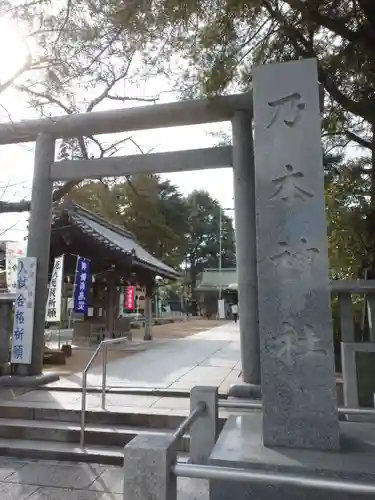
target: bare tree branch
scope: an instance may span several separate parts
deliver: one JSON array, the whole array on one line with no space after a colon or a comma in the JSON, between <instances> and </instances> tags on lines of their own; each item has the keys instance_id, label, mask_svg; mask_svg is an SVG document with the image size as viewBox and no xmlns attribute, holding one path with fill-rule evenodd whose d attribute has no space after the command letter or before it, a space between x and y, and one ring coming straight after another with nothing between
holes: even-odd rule
<instances>
[{"instance_id":1,"label":"bare tree branch","mask_svg":"<svg viewBox=\"0 0 375 500\"><path fill-rule=\"evenodd\" d=\"M340 90L333 80L324 70L321 64L318 63L318 71L319 79L323 84L328 93L335 99L335 101L348 110L367 120L370 120L371 112L371 107L363 103L357 102L349 98L344 94ZM263 4L272 18L276 19L284 30L300 57L310 57L317 58L317 56L311 42L304 37L297 28L288 23L280 11L274 9L270 4L268 0L264 0Z\"/></svg>"},{"instance_id":2,"label":"bare tree branch","mask_svg":"<svg viewBox=\"0 0 375 500\"><path fill-rule=\"evenodd\" d=\"M64 20L62 25L59 29L58 35L54 43L54 48L53 52L54 52L56 47L59 42L67 24L69 20L72 4L72 0L67 0L66 12Z\"/></svg>"},{"instance_id":3,"label":"bare tree branch","mask_svg":"<svg viewBox=\"0 0 375 500\"><path fill-rule=\"evenodd\" d=\"M91 112L94 108L96 106L102 102L106 98L107 98L109 93L117 83L126 77L128 73L135 54L135 50L131 55L128 55L128 61L126 66L122 72L118 76L113 78L111 82L106 82L107 86L106 87L101 94L99 94L96 98L92 100L86 109L86 112Z\"/></svg>"},{"instance_id":4,"label":"bare tree branch","mask_svg":"<svg viewBox=\"0 0 375 500\"><path fill-rule=\"evenodd\" d=\"M26 9L30 7L41 5L41 4L46 3L46 0L34 0L25 3L21 5L15 5L17 6L12 5L9 9L3 11L3 14L7 14L20 8Z\"/></svg>"},{"instance_id":5,"label":"bare tree branch","mask_svg":"<svg viewBox=\"0 0 375 500\"><path fill-rule=\"evenodd\" d=\"M85 74L102 56L112 45L120 36L123 30L122 26L121 28L117 29L115 33L111 39L108 42L90 62L88 66L84 67L81 71L81 74Z\"/></svg>"},{"instance_id":6,"label":"bare tree branch","mask_svg":"<svg viewBox=\"0 0 375 500\"><path fill-rule=\"evenodd\" d=\"M30 211L31 205L31 201L29 200L22 200L18 202L14 202L0 201L0 214L3 213L18 213Z\"/></svg>"},{"instance_id":7,"label":"bare tree branch","mask_svg":"<svg viewBox=\"0 0 375 500\"><path fill-rule=\"evenodd\" d=\"M39 22L40 26L30 21L30 30L36 39L40 39L42 49L50 55L52 65L47 67L42 64L48 61L42 60L32 63L31 56L11 79L0 86L0 91L14 84L14 80L33 65L49 72L48 79L40 78L23 82L15 88L28 96L33 107L40 110L42 116L49 117L50 106L57 107L67 114L73 114L83 110L90 112L106 99L155 102L155 98L121 98L115 85L127 78L139 46L137 40L121 38L124 28L114 24L111 20L107 21L104 15L96 9L95 5L89 2L87 16L93 20L93 24L82 18L80 7L72 0L63 0L54 14L47 19L42 12ZM79 156L87 160L97 156L102 157L116 154L123 143L129 139L127 137L107 146L94 137L80 137L76 139L64 142L64 150L73 152L75 157L79 145ZM30 211L31 200L23 199L17 202L5 201L0 198L0 213ZM56 186L53 192L53 203L57 203L74 187L80 183L83 179L75 179ZM33 19L34 11L32 6L48 4L50 0L32 0L27 4L27 0L19 9L26 8L25 12L19 13L16 6L10 13L15 18L19 15ZM74 88L82 82L91 101L85 104L85 98L72 93ZM75 37L71 45L68 44L71 25L75 27ZM92 154L90 149L94 143L100 149ZM93 98L93 88L99 89L99 95ZM126 177L135 192L131 179ZM76 99L81 99L80 104L76 104Z\"/></svg>"},{"instance_id":8,"label":"bare tree branch","mask_svg":"<svg viewBox=\"0 0 375 500\"><path fill-rule=\"evenodd\" d=\"M118 96L108 95L106 97L111 100L126 102L124 101L130 101L149 102L154 103L158 101L160 98L160 96L154 97L136 97Z\"/></svg>"},{"instance_id":9,"label":"bare tree branch","mask_svg":"<svg viewBox=\"0 0 375 500\"><path fill-rule=\"evenodd\" d=\"M298 0L285 0L292 8L296 9L308 19L320 25L325 27L332 32L353 43L357 43L361 41L361 35L359 31L354 31L347 27L344 22L340 20L336 17L335 19L325 15L321 14L314 3ZM370 40L362 39L368 44ZM373 45L373 39L370 44Z\"/></svg>"},{"instance_id":10,"label":"bare tree branch","mask_svg":"<svg viewBox=\"0 0 375 500\"><path fill-rule=\"evenodd\" d=\"M366 104L357 102L349 98L344 94L340 90L331 77L329 77L322 67L322 65L318 63L318 71L319 79L324 86L327 91L335 100L339 104L344 108L353 113L358 115L367 120L371 120L371 110Z\"/></svg>"},{"instance_id":11,"label":"bare tree branch","mask_svg":"<svg viewBox=\"0 0 375 500\"><path fill-rule=\"evenodd\" d=\"M35 97L46 100L46 104L54 104L61 108L63 110L68 114L73 114L76 110L72 110L69 106L65 105L62 101L54 97L49 94L42 93L25 86L26 85L16 85L15 88L22 92L27 93L32 96Z\"/></svg>"},{"instance_id":12,"label":"bare tree branch","mask_svg":"<svg viewBox=\"0 0 375 500\"><path fill-rule=\"evenodd\" d=\"M94 142L99 149L100 153L99 158L103 158L105 154L105 151L102 145L98 139L97 139L93 136L89 136L88 138L93 142Z\"/></svg>"},{"instance_id":13,"label":"bare tree branch","mask_svg":"<svg viewBox=\"0 0 375 500\"><path fill-rule=\"evenodd\" d=\"M32 68L32 58L30 53L28 57L28 58L22 66L9 78L3 83L0 84L0 93L2 93L7 89L14 83L16 79L24 73Z\"/></svg>"},{"instance_id":14,"label":"bare tree branch","mask_svg":"<svg viewBox=\"0 0 375 500\"><path fill-rule=\"evenodd\" d=\"M126 137L117 141L113 143L109 146L108 147L104 147L98 139L93 136L88 136L88 139L92 141L98 148L100 152L99 158L103 158L105 155L109 154L109 156L112 156L118 152L118 146L131 139L131 137Z\"/></svg>"},{"instance_id":15,"label":"bare tree branch","mask_svg":"<svg viewBox=\"0 0 375 500\"><path fill-rule=\"evenodd\" d=\"M129 139L129 140L140 152L142 155L146 155L151 153L157 146L150 148L146 153L143 149L131 136Z\"/></svg>"},{"instance_id":16,"label":"bare tree branch","mask_svg":"<svg viewBox=\"0 0 375 500\"><path fill-rule=\"evenodd\" d=\"M119 146L125 142L129 141L131 139L131 135L130 137L126 137L117 141L106 148L104 148L104 154L109 154L109 156L112 156L118 152L118 146Z\"/></svg>"},{"instance_id":17,"label":"bare tree branch","mask_svg":"<svg viewBox=\"0 0 375 500\"><path fill-rule=\"evenodd\" d=\"M12 225L5 229L0 230L0 236L2 236L8 232L9 231L13 229L17 226L20 221L16 221L16 222L12 224Z\"/></svg>"},{"instance_id":18,"label":"bare tree branch","mask_svg":"<svg viewBox=\"0 0 375 500\"><path fill-rule=\"evenodd\" d=\"M372 142L361 137L354 133L347 130L346 135L348 138L349 139L357 143L363 147L368 149L372 150Z\"/></svg>"}]
</instances>

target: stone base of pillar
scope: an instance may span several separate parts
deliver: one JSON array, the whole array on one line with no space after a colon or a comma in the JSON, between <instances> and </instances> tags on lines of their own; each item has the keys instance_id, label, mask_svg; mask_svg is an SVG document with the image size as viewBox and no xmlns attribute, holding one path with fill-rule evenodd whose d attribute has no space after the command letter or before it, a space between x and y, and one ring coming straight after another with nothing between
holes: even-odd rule
<instances>
[{"instance_id":1,"label":"stone base of pillar","mask_svg":"<svg viewBox=\"0 0 375 500\"><path fill-rule=\"evenodd\" d=\"M228 392L228 396L237 398L246 399L261 399L261 386L259 385L242 382L238 382L238 383L231 385Z\"/></svg>"},{"instance_id":2,"label":"stone base of pillar","mask_svg":"<svg viewBox=\"0 0 375 500\"><path fill-rule=\"evenodd\" d=\"M331 451L298 448L270 447L263 446L262 414L258 412L251 415L233 415L229 417L210 456L209 465L243 469L268 474L285 474L289 476L328 479L338 481L349 481L374 484L375 478L375 424L371 422L362 423L340 422L341 441L342 445L341 450ZM280 485L272 485L272 481L262 484L254 482L240 482L224 480L211 480L210 485L210 500L247 500L251 499L264 500L276 499L281 500L346 500L353 499L357 500L374 499L375 494L350 494L340 491L335 492L327 489L316 490L299 486ZM306 432L317 432L315 426L307 425Z\"/></svg>"},{"instance_id":3,"label":"stone base of pillar","mask_svg":"<svg viewBox=\"0 0 375 500\"><path fill-rule=\"evenodd\" d=\"M23 377L30 376L30 365L29 365L20 364L16 366L16 370L15 374Z\"/></svg>"}]
</instances>

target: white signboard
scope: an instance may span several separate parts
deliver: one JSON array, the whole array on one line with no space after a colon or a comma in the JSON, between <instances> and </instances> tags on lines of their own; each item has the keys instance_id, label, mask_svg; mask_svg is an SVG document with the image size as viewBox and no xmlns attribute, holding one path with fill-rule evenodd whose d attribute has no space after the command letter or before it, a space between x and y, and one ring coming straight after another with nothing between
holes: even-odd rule
<instances>
[{"instance_id":1,"label":"white signboard","mask_svg":"<svg viewBox=\"0 0 375 500\"><path fill-rule=\"evenodd\" d=\"M64 257L63 255L54 259L54 264L52 274L49 286L48 295L46 306L45 320L50 323L57 323L61 321L62 288L63 276Z\"/></svg>"},{"instance_id":2,"label":"white signboard","mask_svg":"<svg viewBox=\"0 0 375 500\"><path fill-rule=\"evenodd\" d=\"M35 296L36 270L36 257L23 257L18 259L16 278L16 294L14 312L14 319L11 356L11 363L24 364L31 364L33 333Z\"/></svg>"},{"instance_id":3,"label":"white signboard","mask_svg":"<svg viewBox=\"0 0 375 500\"><path fill-rule=\"evenodd\" d=\"M225 300L223 299L218 299L218 315L219 319L225 319Z\"/></svg>"},{"instance_id":4,"label":"white signboard","mask_svg":"<svg viewBox=\"0 0 375 500\"><path fill-rule=\"evenodd\" d=\"M17 264L20 257L26 257L26 241L17 242L11 241L6 241L6 279L8 291L11 293L16 293L17 269Z\"/></svg>"}]
</instances>

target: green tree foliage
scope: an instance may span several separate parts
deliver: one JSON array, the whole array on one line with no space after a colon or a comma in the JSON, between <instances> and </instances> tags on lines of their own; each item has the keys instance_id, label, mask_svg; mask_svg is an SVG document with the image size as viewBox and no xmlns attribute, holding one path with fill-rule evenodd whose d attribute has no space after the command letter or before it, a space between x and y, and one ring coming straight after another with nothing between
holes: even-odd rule
<instances>
[{"instance_id":1,"label":"green tree foliage","mask_svg":"<svg viewBox=\"0 0 375 500\"><path fill-rule=\"evenodd\" d=\"M193 191L187 198L187 204L189 211L189 217L188 219L189 229L187 237L188 241L188 246L186 254L186 261L191 273L191 281L193 288L195 288L197 276L201 272L206 268L218 268L220 259L220 217L221 219L221 259L222 267L235 267L234 235L232 219L225 215L222 208L218 202L212 198L208 192L204 191Z\"/></svg>"},{"instance_id":2,"label":"green tree foliage","mask_svg":"<svg viewBox=\"0 0 375 500\"><path fill-rule=\"evenodd\" d=\"M186 288L184 281L178 279L177 281L169 283L163 286L159 287L159 297L161 301L162 305L166 305L171 302L177 303L181 303L181 297L184 297L184 293Z\"/></svg>"},{"instance_id":3,"label":"green tree foliage","mask_svg":"<svg viewBox=\"0 0 375 500\"><path fill-rule=\"evenodd\" d=\"M115 190L121 213L124 217L124 225L137 236L140 242L156 256L174 266L179 265L182 261L186 243L187 219L187 210L185 201L176 187L167 180L163 182L158 176L150 175L142 175L132 178L132 185L134 189L128 184L116 185Z\"/></svg>"},{"instance_id":4,"label":"green tree foliage","mask_svg":"<svg viewBox=\"0 0 375 500\"><path fill-rule=\"evenodd\" d=\"M121 219L119 215L115 194L109 185L101 182L93 181L89 181L75 187L63 199L72 201L84 207L114 224L121 225Z\"/></svg>"},{"instance_id":5,"label":"green tree foliage","mask_svg":"<svg viewBox=\"0 0 375 500\"><path fill-rule=\"evenodd\" d=\"M374 268L373 258L375 254L372 237L368 233L367 217L371 208L368 194L370 186L370 177L369 158L364 157L357 160L342 162L330 166L326 176L326 204L327 210L330 259L332 278L343 279L353 277L364 277L364 273Z\"/></svg>"}]
</instances>

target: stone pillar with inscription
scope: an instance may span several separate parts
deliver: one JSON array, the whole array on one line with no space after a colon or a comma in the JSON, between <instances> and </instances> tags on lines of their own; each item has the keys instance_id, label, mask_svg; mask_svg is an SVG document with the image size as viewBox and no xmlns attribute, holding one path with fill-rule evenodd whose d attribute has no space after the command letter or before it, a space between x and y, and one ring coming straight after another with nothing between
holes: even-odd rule
<instances>
[{"instance_id":1,"label":"stone pillar with inscription","mask_svg":"<svg viewBox=\"0 0 375 500\"><path fill-rule=\"evenodd\" d=\"M261 376L263 403L263 438L265 446L284 446L296 448L339 449L339 430L335 386L333 339L331 320L328 266L328 254L321 139L321 123L317 69L316 60L303 60L254 68L253 73L254 98L255 152L255 174L258 250L259 323L261 355Z\"/></svg>"}]
</instances>

